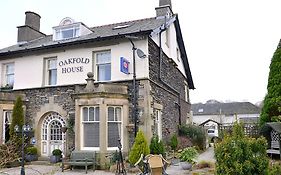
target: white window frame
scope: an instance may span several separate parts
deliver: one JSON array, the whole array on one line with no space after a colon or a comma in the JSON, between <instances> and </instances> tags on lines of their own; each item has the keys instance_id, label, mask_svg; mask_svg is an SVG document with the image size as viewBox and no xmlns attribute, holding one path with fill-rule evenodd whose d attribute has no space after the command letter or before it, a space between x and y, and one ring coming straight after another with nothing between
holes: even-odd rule
<instances>
[{"instance_id":1,"label":"white window frame","mask_svg":"<svg viewBox=\"0 0 281 175\"><path fill-rule=\"evenodd\" d=\"M185 81L184 86L185 90L184 88L185 95L185 101L188 102L189 102L189 89L187 84Z\"/></svg>"},{"instance_id":2,"label":"white window frame","mask_svg":"<svg viewBox=\"0 0 281 175\"><path fill-rule=\"evenodd\" d=\"M78 37L81 35L81 30L80 25L71 25L71 26L59 28L55 29L55 40L65 40ZM67 31L70 30L72 31L72 36L68 37L64 37L63 32Z\"/></svg>"},{"instance_id":3,"label":"white window frame","mask_svg":"<svg viewBox=\"0 0 281 175\"><path fill-rule=\"evenodd\" d=\"M165 43L168 48L170 47L170 28L167 28L165 34Z\"/></svg>"},{"instance_id":4,"label":"white window frame","mask_svg":"<svg viewBox=\"0 0 281 175\"><path fill-rule=\"evenodd\" d=\"M176 47L177 61L180 62L181 58L181 54L179 49L180 48Z\"/></svg>"},{"instance_id":5,"label":"white window frame","mask_svg":"<svg viewBox=\"0 0 281 175\"><path fill-rule=\"evenodd\" d=\"M158 135L160 141L162 138L162 114L161 110L157 109L155 109L155 125L157 125L157 130L155 132L156 135Z\"/></svg>"},{"instance_id":6,"label":"white window frame","mask_svg":"<svg viewBox=\"0 0 281 175\"><path fill-rule=\"evenodd\" d=\"M44 80L45 78L44 84L47 86L53 86L57 85L58 74L57 65L57 57L48 57L50 58L45 58L44 61L44 68L45 66L44 73L45 75L44 78L45 76ZM56 80L55 84L52 84L51 81L50 71L53 71L51 70L56 70ZM56 67L54 68L50 68L49 65L50 61L52 61L55 60L56 62Z\"/></svg>"},{"instance_id":7,"label":"white window frame","mask_svg":"<svg viewBox=\"0 0 281 175\"><path fill-rule=\"evenodd\" d=\"M99 128L101 127L100 122L101 124L101 113L100 109L102 109L98 106L82 106L81 109L81 128L80 126L81 130L80 129L81 137L81 150L90 150L99 151L100 149L100 144L99 147L85 147L84 144L84 125L82 124L87 123L97 123L99 124ZM94 113L94 121L89 121L89 108L91 108L91 107L95 108L95 111L97 107L99 110L99 119L100 120L96 121L96 117ZM84 121L83 110L83 108L88 108L88 121ZM101 133L99 131L99 145L100 143L100 137Z\"/></svg>"},{"instance_id":8,"label":"white window frame","mask_svg":"<svg viewBox=\"0 0 281 175\"><path fill-rule=\"evenodd\" d=\"M5 126L6 122L5 124L6 118L7 117L8 117L7 113L10 113L9 117L10 115L10 123L9 121L8 125L11 125L12 119L12 110L4 110L3 113L3 126L2 124L3 127L2 134L3 132L2 137L2 143L4 144L6 142L5 137L6 137L5 134Z\"/></svg>"},{"instance_id":9,"label":"white window frame","mask_svg":"<svg viewBox=\"0 0 281 175\"><path fill-rule=\"evenodd\" d=\"M108 124L109 123L119 123L121 124L120 129L120 133L119 133L121 141L122 146L123 144L123 110L122 106L107 106L107 112L106 110L107 116L107 131L106 135L108 141ZM120 108L121 112L121 114L120 119L122 120L118 121L114 120L115 121L109 121L108 118L109 118L108 114L108 110L110 107L114 108L114 119L116 119L115 113L115 109L118 108ZM118 150L118 147L108 147L108 142L107 140L107 150L109 151ZM123 151L123 146L122 149Z\"/></svg>"},{"instance_id":10,"label":"white window frame","mask_svg":"<svg viewBox=\"0 0 281 175\"><path fill-rule=\"evenodd\" d=\"M14 62L11 62L3 64L3 75L4 73L3 86L6 87L12 87L14 86L14 82L15 76L14 77L15 73L15 66ZM11 84L10 84L8 80L8 76L9 78L10 76L14 78L12 78L13 80ZM12 72L8 72L9 68L8 70L8 66L13 66Z\"/></svg>"},{"instance_id":11,"label":"white window frame","mask_svg":"<svg viewBox=\"0 0 281 175\"><path fill-rule=\"evenodd\" d=\"M112 62L111 51L109 50L103 50L105 51L100 51L94 52L94 71L96 76L96 80L100 82L102 82L111 81L112 77ZM108 64L110 65L110 79L108 80L100 80L99 75L99 66L101 65L105 65ZM97 58L99 53L100 54L102 53L109 53L110 55L110 61L101 63L98 63L97 59L99 58Z\"/></svg>"}]
</instances>

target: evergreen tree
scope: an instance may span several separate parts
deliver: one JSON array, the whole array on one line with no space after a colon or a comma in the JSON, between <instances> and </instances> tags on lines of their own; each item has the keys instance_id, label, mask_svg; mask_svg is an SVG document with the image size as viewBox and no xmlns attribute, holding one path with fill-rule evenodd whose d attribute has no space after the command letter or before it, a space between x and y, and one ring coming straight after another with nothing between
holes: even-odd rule
<instances>
[{"instance_id":1,"label":"evergreen tree","mask_svg":"<svg viewBox=\"0 0 281 175\"><path fill-rule=\"evenodd\" d=\"M147 141L146 140L144 134L140 129L137 133L136 138L135 136L135 141L131 150L129 154L129 161L131 164L135 164L137 162L141 155L142 153L145 157L150 152Z\"/></svg>"},{"instance_id":2,"label":"evergreen tree","mask_svg":"<svg viewBox=\"0 0 281 175\"><path fill-rule=\"evenodd\" d=\"M276 121L281 121L281 50L280 45L276 50L271 61L270 67L269 78L268 76L267 94L264 99L264 104L261 113L260 120L260 124L261 126L267 122Z\"/></svg>"},{"instance_id":3,"label":"evergreen tree","mask_svg":"<svg viewBox=\"0 0 281 175\"><path fill-rule=\"evenodd\" d=\"M163 154L161 155L165 156L164 153L165 155L165 150L164 145L162 140L161 139L160 141L158 136L153 136L151 140L150 147L149 145L150 151L150 153L153 154Z\"/></svg>"},{"instance_id":4,"label":"evergreen tree","mask_svg":"<svg viewBox=\"0 0 281 175\"><path fill-rule=\"evenodd\" d=\"M23 107L23 103L21 97L17 97L16 101L13 108L12 115L12 121L10 127L10 135L11 137L15 137L17 136L15 132L14 133L14 128L17 124L18 125L20 129L21 129L24 123L24 118Z\"/></svg>"}]
</instances>

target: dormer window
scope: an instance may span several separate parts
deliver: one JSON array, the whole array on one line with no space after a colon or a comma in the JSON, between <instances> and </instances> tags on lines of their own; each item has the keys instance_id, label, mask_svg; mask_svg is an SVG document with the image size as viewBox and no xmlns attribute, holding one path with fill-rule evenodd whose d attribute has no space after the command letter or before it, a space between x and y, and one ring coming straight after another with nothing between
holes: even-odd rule
<instances>
[{"instance_id":1,"label":"dormer window","mask_svg":"<svg viewBox=\"0 0 281 175\"><path fill-rule=\"evenodd\" d=\"M72 26L70 27L59 29L56 30L56 40L60 40L73 38L81 36L80 35L80 30L79 26Z\"/></svg>"},{"instance_id":2,"label":"dormer window","mask_svg":"<svg viewBox=\"0 0 281 175\"><path fill-rule=\"evenodd\" d=\"M76 22L72 19L68 17L66 18L65 18L60 22L59 26L53 27L53 40L55 41L69 39L79 37L83 35L86 35L93 32L86 26L82 23L80 22Z\"/></svg>"}]
</instances>

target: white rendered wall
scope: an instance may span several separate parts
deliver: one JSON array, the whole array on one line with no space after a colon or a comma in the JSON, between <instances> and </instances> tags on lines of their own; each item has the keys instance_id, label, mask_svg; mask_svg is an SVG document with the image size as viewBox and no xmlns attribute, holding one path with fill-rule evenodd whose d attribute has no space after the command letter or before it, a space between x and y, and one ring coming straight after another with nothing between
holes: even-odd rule
<instances>
[{"instance_id":1,"label":"white rendered wall","mask_svg":"<svg viewBox=\"0 0 281 175\"><path fill-rule=\"evenodd\" d=\"M161 37L162 48L165 54L169 57L173 59L177 65L177 67L186 78L186 76L184 68L183 62L180 56L179 57L179 61L177 58L177 48L179 49L177 41L175 25L172 23L168 28L166 31L162 32ZM159 46L159 35L153 35L152 38L155 43ZM169 34L169 40L168 38L169 43L166 43L167 39L166 40L167 35L167 31Z\"/></svg>"},{"instance_id":2,"label":"white rendered wall","mask_svg":"<svg viewBox=\"0 0 281 175\"><path fill-rule=\"evenodd\" d=\"M10 59L6 60L0 61L0 70L1 82L3 82L4 76L3 68L3 64L13 62L15 63L14 89L18 89L35 88L44 86L43 80L44 76L44 58L57 57L57 85L81 84L86 83L87 73L94 71L93 69L94 65L93 64L94 52L100 51L111 50L111 81L128 80L133 78L132 71L133 73L133 57L132 46L129 41L124 41L117 44L104 47L80 48L78 49L64 50L53 53L36 55ZM149 74L148 67L148 58L141 59L136 55L136 78L148 78ZM64 66L59 66L59 62L70 58L88 58L90 63L79 63L71 64ZM130 62L129 67L129 71L132 74L125 74L120 71L120 57L124 57ZM134 41L136 47L142 50L146 55L148 52L148 48L147 39L142 40ZM83 67L81 72L77 72L63 73L61 68L72 67L79 67Z\"/></svg>"}]
</instances>

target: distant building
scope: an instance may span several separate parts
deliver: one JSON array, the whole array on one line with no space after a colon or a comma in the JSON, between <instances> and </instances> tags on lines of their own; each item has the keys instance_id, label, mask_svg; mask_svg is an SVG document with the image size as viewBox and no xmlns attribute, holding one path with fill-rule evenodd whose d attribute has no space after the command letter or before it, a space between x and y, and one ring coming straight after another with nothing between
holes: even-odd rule
<instances>
[{"instance_id":1,"label":"distant building","mask_svg":"<svg viewBox=\"0 0 281 175\"><path fill-rule=\"evenodd\" d=\"M4 143L9 139L8 132L11 121L11 113L16 96L20 94L24 98L25 112L25 122L31 125L35 130L36 147L38 148L40 156L50 156L53 149L60 148L64 153L74 148L78 150L92 150L100 154L101 161L105 160L105 156L108 152L117 150L118 138L121 138L123 152L128 153L133 142L135 125L144 131L146 138L150 139L154 134L166 141L172 133L177 132L178 125L186 123L186 119L190 111L189 90L194 88L193 82L179 22L178 15L172 12L171 0L160 0L157 8L155 17L94 27L87 27L83 22L76 22L70 18L64 18L58 26L53 27L53 35L46 35L40 31L40 16L33 12L26 12L26 18L25 25L18 27L18 43L0 50L0 73L1 81L0 104L0 142ZM65 127L69 128L66 133L62 132Z\"/></svg>"},{"instance_id":2,"label":"distant building","mask_svg":"<svg viewBox=\"0 0 281 175\"><path fill-rule=\"evenodd\" d=\"M192 104L191 111L192 109L192 115L191 119L193 123L199 125L203 123L207 122L205 126L213 127L217 127L216 123L220 123L222 125L232 125L236 120L240 122L240 121L244 123L257 123L259 118L260 112L260 108L249 102L240 102L222 103L215 101L209 101L208 103L202 104L203 103Z\"/></svg>"}]
</instances>

